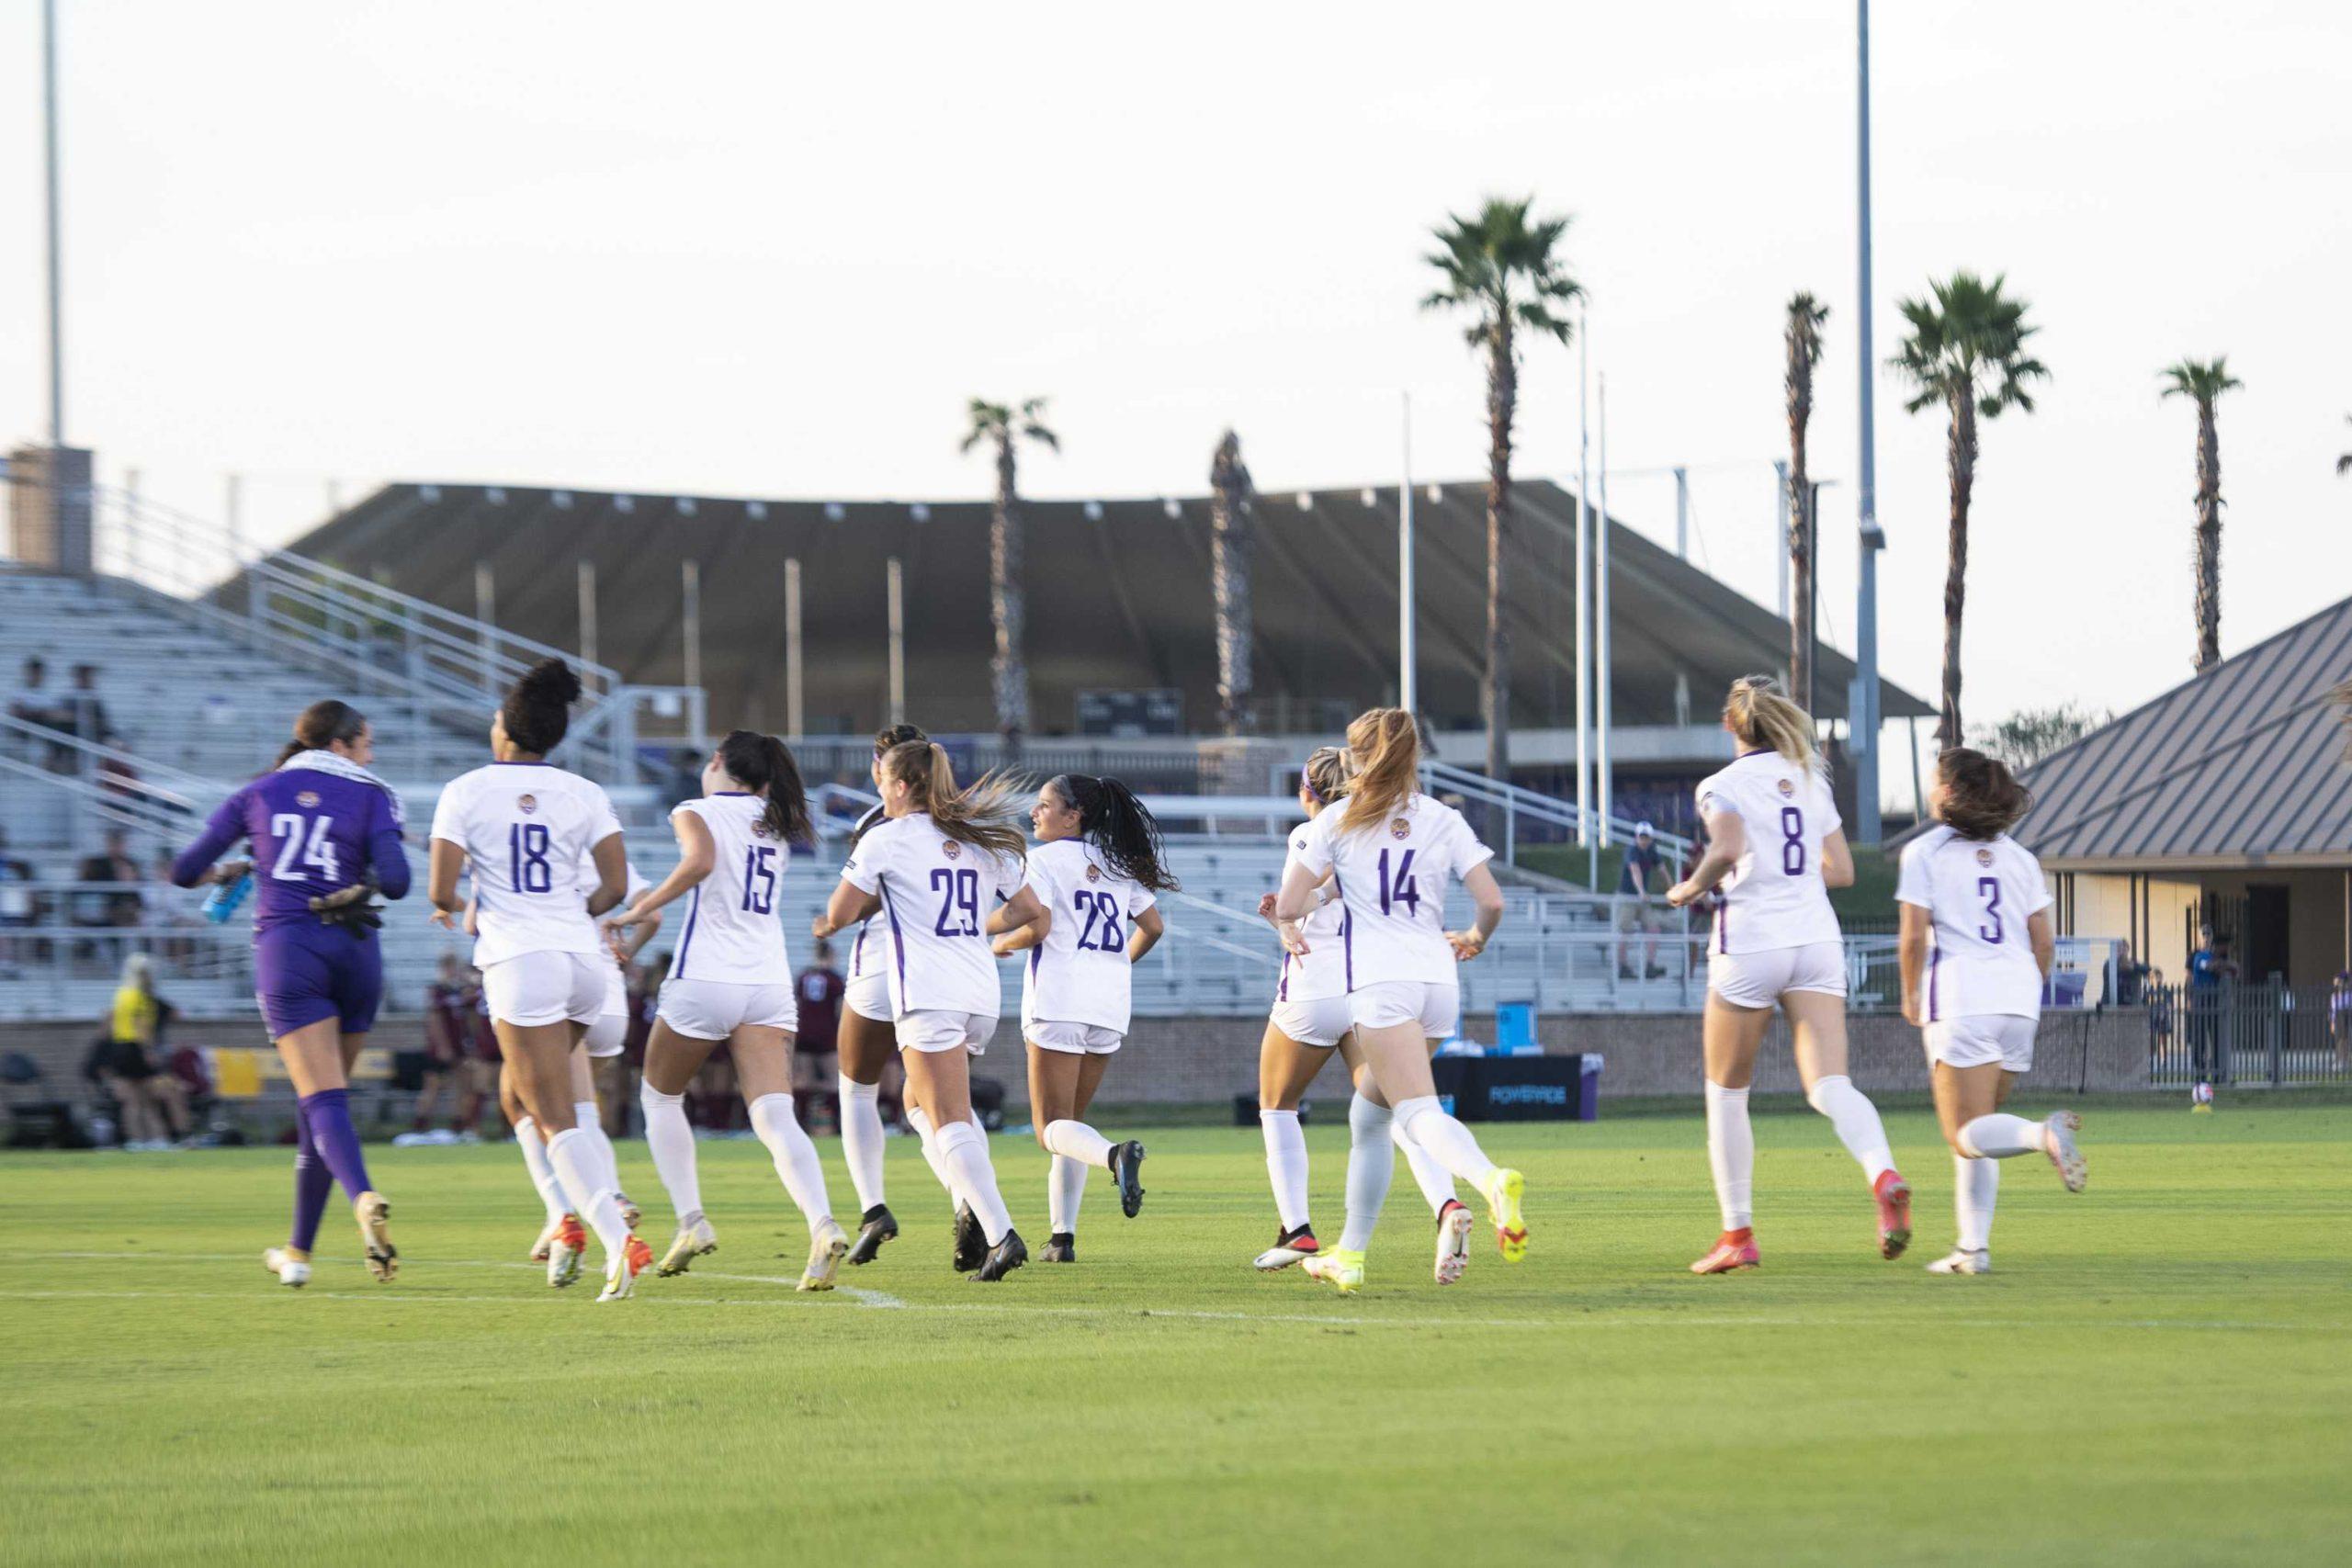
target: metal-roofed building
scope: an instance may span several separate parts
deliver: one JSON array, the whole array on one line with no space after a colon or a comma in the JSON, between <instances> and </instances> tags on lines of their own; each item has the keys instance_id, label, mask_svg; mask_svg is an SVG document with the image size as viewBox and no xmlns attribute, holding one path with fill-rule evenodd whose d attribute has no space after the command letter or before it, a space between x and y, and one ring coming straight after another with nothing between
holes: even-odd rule
<instances>
[{"instance_id":1,"label":"metal-roofed building","mask_svg":"<svg viewBox=\"0 0 2352 1568\"><path fill-rule=\"evenodd\" d=\"M2258 980L2276 973L2291 985L2319 985L2352 964L2352 759L2347 759L2344 685L2352 677L2352 598L2252 647L2033 766L2023 776L2038 802L2020 833L2052 874L2062 932L2130 939L2145 960L2177 979L2200 920L2231 936L2245 976Z\"/></svg>"}]
</instances>

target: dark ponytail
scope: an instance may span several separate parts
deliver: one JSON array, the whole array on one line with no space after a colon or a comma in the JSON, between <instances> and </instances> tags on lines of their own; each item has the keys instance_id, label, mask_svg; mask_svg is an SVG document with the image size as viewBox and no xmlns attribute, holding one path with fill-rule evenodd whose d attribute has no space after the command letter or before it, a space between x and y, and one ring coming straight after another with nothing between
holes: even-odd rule
<instances>
[{"instance_id":1,"label":"dark ponytail","mask_svg":"<svg viewBox=\"0 0 2352 1568\"><path fill-rule=\"evenodd\" d=\"M544 757L561 744L568 731L570 705L581 697L582 687L577 675L562 659L551 658L537 662L517 679L505 696L500 710L506 737L519 750Z\"/></svg>"},{"instance_id":2,"label":"dark ponytail","mask_svg":"<svg viewBox=\"0 0 2352 1568\"><path fill-rule=\"evenodd\" d=\"M325 750L334 742L354 743L368 730L367 716L350 705L334 698L311 704L296 718L292 737L271 764L273 771L304 750Z\"/></svg>"},{"instance_id":3,"label":"dark ponytail","mask_svg":"<svg viewBox=\"0 0 2352 1568\"><path fill-rule=\"evenodd\" d=\"M1181 884L1165 867L1163 837L1155 818L1127 785L1115 778L1062 773L1052 781L1054 789L1080 817L1080 838L1101 856L1109 871L1155 892L1178 891Z\"/></svg>"},{"instance_id":4,"label":"dark ponytail","mask_svg":"<svg viewBox=\"0 0 2352 1568\"><path fill-rule=\"evenodd\" d=\"M717 750L719 763L729 776L765 798L760 826L771 836L781 840L805 842L814 838L808 798L797 764L787 748L776 737L741 729L729 732Z\"/></svg>"},{"instance_id":5,"label":"dark ponytail","mask_svg":"<svg viewBox=\"0 0 2352 1568\"><path fill-rule=\"evenodd\" d=\"M1988 841L2009 830L2030 811L2034 799L2004 762L1981 751L1966 748L1950 748L1939 756L1937 767L1947 795L1936 815L1963 839Z\"/></svg>"},{"instance_id":6,"label":"dark ponytail","mask_svg":"<svg viewBox=\"0 0 2352 1568\"><path fill-rule=\"evenodd\" d=\"M886 727L877 731L874 739L874 754L877 760L895 747L910 742L928 742L930 737L920 728L911 724L901 723Z\"/></svg>"}]
</instances>

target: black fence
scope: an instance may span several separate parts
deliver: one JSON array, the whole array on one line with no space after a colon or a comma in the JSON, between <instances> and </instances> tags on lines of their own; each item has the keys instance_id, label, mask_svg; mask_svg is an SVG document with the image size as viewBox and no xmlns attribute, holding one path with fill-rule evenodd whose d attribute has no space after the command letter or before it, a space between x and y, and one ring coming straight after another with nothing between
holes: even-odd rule
<instances>
[{"instance_id":1,"label":"black fence","mask_svg":"<svg viewBox=\"0 0 2352 1568\"><path fill-rule=\"evenodd\" d=\"M2352 1082L2352 987L2226 982L2212 987L2161 986L2145 989L2152 1084L2186 1087L2200 1081L2222 1085L2280 1087Z\"/></svg>"}]
</instances>

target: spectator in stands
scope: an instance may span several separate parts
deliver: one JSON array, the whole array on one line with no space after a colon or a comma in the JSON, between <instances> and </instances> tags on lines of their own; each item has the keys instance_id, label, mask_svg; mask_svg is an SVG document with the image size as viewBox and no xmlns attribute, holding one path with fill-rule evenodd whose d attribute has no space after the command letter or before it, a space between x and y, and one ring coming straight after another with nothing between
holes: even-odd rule
<instances>
[{"instance_id":1,"label":"spectator in stands","mask_svg":"<svg viewBox=\"0 0 2352 1568\"><path fill-rule=\"evenodd\" d=\"M1658 901L1668 884L1665 875L1665 855L1657 842L1654 826L1646 820L1637 823L1634 843L1626 849L1620 877L1617 924L1619 933L1644 932L1649 935L1637 969L1632 942L1620 942L1619 973L1625 978L1661 977L1668 972L1657 963L1657 933L1664 929Z\"/></svg>"},{"instance_id":2,"label":"spectator in stands","mask_svg":"<svg viewBox=\"0 0 2352 1568\"><path fill-rule=\"evenodd\" d=\"M846 980L835 965L831 943L820 939L816 944L811 964L796 979L797 1025L793 1062L794 1094L807 1107L829 1106L832 1127L839 1128L839 1106L837 1037ZM808 1118L813 1132L815 1120L813 1110Z\"/></svg>"},{"instance_id":3,"label":"spectator in stands","mask_svg":"<svg viewBox=\"0 0 2352 1568\"><path fill-rule=\"evenodd\" d=\"M137 928L144 912L138 886L141 879L139 866L129 852L126 833L119 828L107 831L104 851L81 861L75 881L85 886L76 889L73 898L74 925L90 928ZM100 950L97 942L82 942L77 950L85 954ZM105 885L122 885L122 892L105 891ZM109 943L108 948L119 948L126 944Z\"/></svg>"},{"instance_id":4,"label":"spectator in stands","mask_svg":"<svg viewBox=\"0 0 2352 1568\"><path fill-rule=\"evenodd\" d=\"M120 743L107 720L105 705L96 690L97 667L87 663L77 663L71 671L72 685L61 704L63 727L85 741L112 746Z\"/></svg>"},{"instance_id":5,"label":"spectator in stands","mask_svg":"<svg viewBox=\"0 0 2352 1568\"><path fill-rule=\"evenodd\" d=\"M42 728L64 732L70 729L69 716L55 694L46 686L46 662L37 656L27 658L23 662L17 694L12 697L8 711L13 719ZM38 760L53 771L71 771L73 754L65 748L52 744L46 747Z\"/></svg>"},{"instance_id":6,"label":"spectator in stands","mask_svg":"<svg viewBox=\"0 0 2352 1568\"><path fill-rule=\"evenodd\" d=\"M2110 998L2117 1007L2141 1006L2150 973L2148 966L2136 961L2129 940L2116 943L2113 964L2113 980Z\"/></svg>"},{"instance_id":7,"label":"spectator in stands","mask_svg":"<svg viewBox=\"0 0 2352 1568\"><path fill-rule=\"evenodd\" d=\"M31 889L35 877L30 863L8 853L5 826L0 826L0 964L14 964L26 955L23 949L25 940L6 933L37 924L40 909L39 896Z\"/></svg>"},{"instance_id":8,"label":"spectator in stands","mask_svg":"<svg viewBox=\"0 0 2352 1568\"><path fill-rule=\"evenodd\" d=\"M424 1053L411 1130L426 1131L444 1094L450 1091L453 1079L461 1072L469 1046L469 1034L467 971L461 957L451 950L441 954L435 979L428 987L424 1014Z\"/></svg>"},{"instance_id":9,"label":"spectator in stands","mask_svg":"<svg viewBox=\"0 0 2352 1568\"><path fill-rule=\"evenodd\" d=\"M185 1089L178 1080L158 1072L155 1057L162 1032L173 1011L155 992L150 958L144 953L133 953L126 960L107 1024L94 1045L85 1069L85 1075L102 1086L120 1106L126 1148L163 1148L187 1135L187 1106Z\"/></svg>"}]
</instances>

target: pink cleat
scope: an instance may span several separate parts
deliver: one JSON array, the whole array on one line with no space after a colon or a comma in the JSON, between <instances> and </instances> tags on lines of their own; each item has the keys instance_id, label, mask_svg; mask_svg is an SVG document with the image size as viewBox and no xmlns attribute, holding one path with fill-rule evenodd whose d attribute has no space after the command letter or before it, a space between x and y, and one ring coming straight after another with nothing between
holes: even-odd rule
<instances>
[{"instance_id":1,"label":"pink cleat","mask_svg":"<svg viewBox=\"0 0 2352 1568\"><path fill-rule=\"evenodd\" d=\"M1690 1265L1690 1272L1702 1275L1723 1273L1760 1267L1760 1255L1753 1238L1752 1229L1744 1228L1723 1232L1713 1249L1704 1257Z\"/></svg>"},{"instance_id":2,"label":"pink cleat","mask_svg":"<svg viewBox=\"0 0 2352 1568\"><path fill-rule=\"evenodd\" d=\"M1883 1258L1891 1260L1899 1258L1907 1247L1912 1235L1910 1213L1911 1190L1898 1172L1891 1169L1881 1174L1874 1184L1873 1191L1878 1209L1879 1249Z\"/></svg>"}]
</instances>

